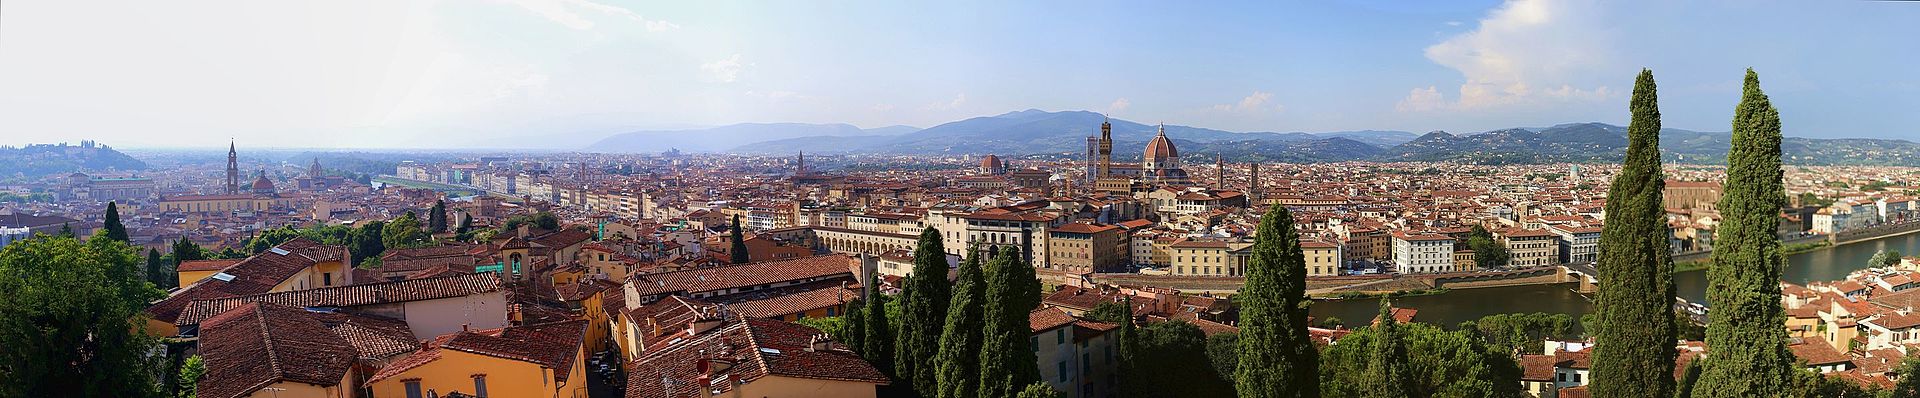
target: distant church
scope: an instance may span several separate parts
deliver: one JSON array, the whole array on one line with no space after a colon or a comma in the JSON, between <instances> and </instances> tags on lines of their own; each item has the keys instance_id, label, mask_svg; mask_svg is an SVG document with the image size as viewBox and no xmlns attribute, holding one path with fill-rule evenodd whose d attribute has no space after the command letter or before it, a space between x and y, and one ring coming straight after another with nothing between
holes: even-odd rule
<instances>
[{"instance_id":1,"label":"distant church","mask_svg":"<svg viewBox=\"0 0 1920 398\"><path fill-rule=\"evenodd\" d=\"M1084 160L1085 174L1084 181L1099 190L1113 192L1138 191L1160 186L1186 185L1192 182L1183 166L1174 143L1166 136L1164 124L1160 125L1157 134L1146 146L1140 164L1116 164L1112 162L1111 121L1103 121L1098 136L1087 137L1087 148Z\"/></svg>"}]
</instances>

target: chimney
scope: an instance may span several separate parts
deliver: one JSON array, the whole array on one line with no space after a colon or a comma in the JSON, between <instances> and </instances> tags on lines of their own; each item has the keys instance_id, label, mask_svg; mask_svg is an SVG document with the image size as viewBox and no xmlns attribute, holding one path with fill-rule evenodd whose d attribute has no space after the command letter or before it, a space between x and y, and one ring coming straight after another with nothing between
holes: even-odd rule
<instances>
[{"instance_id":1,"label":"chimney","mask_svg":"<svg viewBox=\"0 0 1920 398\"><path fill-rule=\"evenodd\" d=\"M470 330L470 324L466 323L464 323L460 326L462 327L462 332L469 332Z\"/></svg>"},{"instance_id":2,"label":"chimney","mask_svg":"<svg viewBox=\"0 0 1920 398\"><path fill-rule=\"evenodd\" d=\"M825 334L817 334L810 337L809 344L805 351L810 352L817 352L830 350L831 340L829 336Z\"/></svg>"}]
</instances>

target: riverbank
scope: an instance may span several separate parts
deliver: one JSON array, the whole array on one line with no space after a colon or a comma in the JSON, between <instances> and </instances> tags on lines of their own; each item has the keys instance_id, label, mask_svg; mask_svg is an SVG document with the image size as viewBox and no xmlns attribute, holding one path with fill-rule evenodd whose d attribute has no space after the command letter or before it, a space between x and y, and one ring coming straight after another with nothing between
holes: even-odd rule
<instances>
[{"instance_id":1,"label":"riverbank","mask_svg":"<svg viewBox=\"0 0 1920 398\"><path fill-rule=\"evenodd\" d=\"M1823 241L1813 242L1795 243L1782 246L1783 255L1792 255L1812 252L1833 247L1829 242ZM1676 262L1674 272L1688 272L1704 270L1712 263L1711 257L1697 259L1681 262Z\"/></svg>"}]
</instances>

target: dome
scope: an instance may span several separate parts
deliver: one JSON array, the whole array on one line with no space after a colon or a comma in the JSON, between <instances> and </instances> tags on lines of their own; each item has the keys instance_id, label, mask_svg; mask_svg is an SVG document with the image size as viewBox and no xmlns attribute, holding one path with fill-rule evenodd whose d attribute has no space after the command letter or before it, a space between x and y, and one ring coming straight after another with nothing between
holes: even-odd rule
<instances>
[{"instance_id":1,"label":"dome","mask_svg":"<svg viewBox=\"0 0 1920 398\"><path fill-rule=\"evenodd\" d=\"M1144 159L1159 159L1176 158L1179 156L1173 143L1165 136L1164 125L1159 128L1159 133L1150 141L1146 147L1144 155Z\"/></svg>"},{"instance_id":2,"label":"dome","mask_svg":"<svg viewBox=\"0 0 1920 398\"><path fill-rule=\"evenodd\" d=\"M983 157L981 161L980 167L986 169L1001 168L1001 160L996 155L988 154Z\"/></svg>"},{"instance_id":3,"label":"dome","mask_svg":"<svg viewBox=\"0 0 1920 398\"><path fill-rule=\"evenodd\" d=\"M273 183L263 174L258 177L251 185L253 191L260 193L270 193L276 190Z\"/></svg>"}]
</instances>

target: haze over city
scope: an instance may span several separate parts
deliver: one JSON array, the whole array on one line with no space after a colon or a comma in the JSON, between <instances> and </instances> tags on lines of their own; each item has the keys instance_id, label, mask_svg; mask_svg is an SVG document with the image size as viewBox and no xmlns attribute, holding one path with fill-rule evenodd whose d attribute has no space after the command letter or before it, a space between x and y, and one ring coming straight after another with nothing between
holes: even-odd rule
<instances>
[{"instance_id":1,"label":"haze over city","mask_svg":"<svg viewBox=\"0 0 1920 398\"><path fill-rule=\"evenodd\" d=\"M1920 8L1900 2L1425 1L1239 2L1204 5L1086 2L999 2L940 4L881 2L649 2L606 0L516 0L512 1L130 2L10 1L0 8L0 130L10 145L90 139L123 147L214 147L232 139L264 147L581 149L613 133L762 122L849 123L866 129L900 125L920 127L1026 109L1094 111L1142 123L1168 123L1241 132L1379 130L1472 132L1593 121L1624 125L1631 74L1643 66L1660 71L1667 127L1726 132L1742 69L1750 66L1768 75L1789 136L1821 138L1866 137L1919 140L1920 86L1899 77L1920 60L1910 38L1920 36Z\"/></svg>"}]
</instances>

